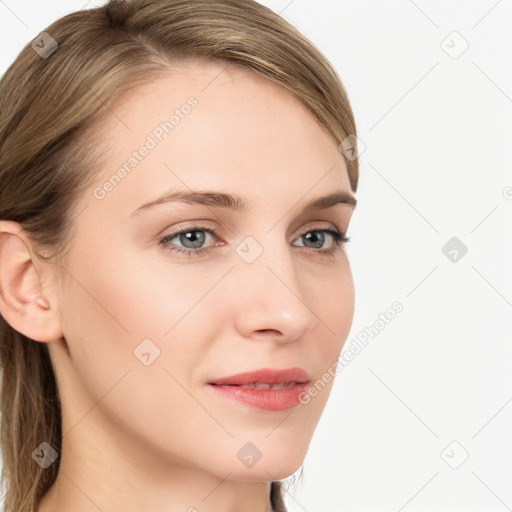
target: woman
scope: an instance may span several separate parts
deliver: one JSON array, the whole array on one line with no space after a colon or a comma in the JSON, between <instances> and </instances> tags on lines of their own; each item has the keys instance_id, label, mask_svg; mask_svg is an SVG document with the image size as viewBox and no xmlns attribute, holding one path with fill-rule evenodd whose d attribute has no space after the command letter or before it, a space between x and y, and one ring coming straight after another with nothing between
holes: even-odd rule
<instances>
[{"instance_id":1,"label":"woman","mask_svg":"<svg viewBox=\"0 0 512 512\"><path fill-rule=\"evenodd\" d=\"M251 0L133 0L73 13L53 23L19 54L0 82L0 314L2 385L1 433L5 511L240 511L285 511L281 481L300 467L331 390L336 362L352 324L354 300L353 279L344 246L358 182L356 128L346 91L326 58L292 26L267 8Z\"/></svg>"}]
</instances>

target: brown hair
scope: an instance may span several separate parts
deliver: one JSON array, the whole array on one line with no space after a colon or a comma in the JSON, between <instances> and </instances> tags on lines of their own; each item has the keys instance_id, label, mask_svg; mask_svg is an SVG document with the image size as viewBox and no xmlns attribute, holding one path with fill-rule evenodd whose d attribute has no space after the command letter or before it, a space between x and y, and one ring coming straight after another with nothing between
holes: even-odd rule
<instances>
[{"instance_id":1,"label":"brown hair","mask_svg":"<svg viewBox=\"0 0 512 512\"><path fill-rule=\"evenodd\" d=\"M57 44L47 55L37 51L42 45L27 44L0 80L0 219L18 222L34 244L34 255L46 261L62 262L72 236L74 204L96 178L101 165L100 138L92 129L108 112L109 106L127 90L165 74L181 62L193 59L210 59L241 66L278 84L302 102L338 144L356 133L355 121L346 92L338 75L318 49L280 16L253 0L128 0L110 2L102 7L71 13L51 24L45 31ZM4 491L6 512L33 512L58 475L60 457L45 470L32 459L32 452L44 440L60 453L62 438L59 394L46 343L33 341L14 329L0 315L1 427L1 447L3 458L1 484ZM275 510L285 510L280 482L272 482L271 500ZM346 159L351 189L356 192L358 179L358 159ZM36 248L49 248L54 254L46 257ZM45 48L50 47L48 35Z\"/></svg>"}]
</instances>

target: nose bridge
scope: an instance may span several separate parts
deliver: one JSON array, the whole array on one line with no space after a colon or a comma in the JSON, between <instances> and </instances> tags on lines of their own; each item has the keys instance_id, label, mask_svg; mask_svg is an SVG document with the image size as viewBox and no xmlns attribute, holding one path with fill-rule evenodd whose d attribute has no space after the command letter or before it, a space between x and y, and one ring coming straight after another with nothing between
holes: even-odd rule
<instances>
[{"instance_id":1,"label":"nose bridge","mask_svg":"<svg viewBox=\"0 0 512 512\"><path fill-rule=\"evenodd\" d=\"M237 323L239 330L243 331L245 336L251 336L256 331L269 330L278 332L281 339L291 341L297 339L314 326L317 319L308 305L309 297L305 296L289 244L276 229L269 234L259 234L257 240L255 236L248 235L236 247L237 258L235 262L236 272L241 283L239 301L237 309Z\"/></svg>"},{"instance_id":2,"label":"nose bridge","mask_svg":"<svg viewBox=\"0 0 512 512\"><path fill-rule=\"evenodd\" d=\"M277 229L269 233L258 233L256 238L252 235L248 235L235 248L240 260L236 264L247 279L254 280L260 285L264 284L273 288L280 282L279 288L286 287L276 276L280 276L283 281L288 284L289 294L292 290L297 296L301 296L300 285L292 255L290 253L289 243L279 233Z\"/></svg>"}]
</instances>

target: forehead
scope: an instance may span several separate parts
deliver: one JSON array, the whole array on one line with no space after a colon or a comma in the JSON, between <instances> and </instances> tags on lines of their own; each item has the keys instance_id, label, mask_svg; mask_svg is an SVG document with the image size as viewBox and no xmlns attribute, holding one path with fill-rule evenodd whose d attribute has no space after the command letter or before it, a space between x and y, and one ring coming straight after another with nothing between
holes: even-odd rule
<instances>
[{"instance_id":1,"label":"forehead","mask_svg":"<svg viewBox=\"0 0 512 512\"><path fill-rule=\"evenodd\" d=\"M130 90L119 98L112 108L108 121L110 126L118 124L112 116L117 117L120 130L125 129L129 141L132 128L148 131L156 122L168 120L175 111L179 111L190 97L196 98L198 104L193 113L195 121L184 123L173 135L186 129L191 123L197 132L200 124L208 122L208 127L214 126L218 129L229 130L243 139L252 128L254 132L279 132L283 135L280 125L286 124L286 130L293 136L318 131L329 138L329 135L302 102L281 86L249 70L233 64L208 61L189 61L161 76ZM204 137L207 131L205 128L201 133Z\"/></svg>"},{"instance_id":2,"label":"forehead","mask_svg":"<svg viewBox=\"0 0 512 512\"><path fill-rule=\"evenodd\" d=\"M324 191L333 186L350 190L346 166L335 142L304 105L282 87L239 66L214 62L192 62L172 70L167 74L130 90L112 106L103 128L104 138L102 142L108 154L105 165L96 184L101 186L111 180L113 184L106 198L112 207L122 207L121 200L129 207L178 184L183 188L242 188L253 195L273 193L286 197L287 190L296 200L320 180ZM123 175L122 179L110 180L116 173Z\"/></svg>"}]
</instances>

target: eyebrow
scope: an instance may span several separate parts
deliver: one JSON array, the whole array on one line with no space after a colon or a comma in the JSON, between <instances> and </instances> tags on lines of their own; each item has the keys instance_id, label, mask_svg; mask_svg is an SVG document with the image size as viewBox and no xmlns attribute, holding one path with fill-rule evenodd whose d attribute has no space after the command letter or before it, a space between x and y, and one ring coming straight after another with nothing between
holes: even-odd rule
<instances>
[{"instance_id":1,"label":"eyebrow","mask_svg":"<svg viewBox=\"0 0 512 512\"><path fill-rule=\"evenodd\" d=\"M198 192L178 191L171 191L152 201L142 205L132 212L129 216L134 216L141 212L157 205L172 202L183 202L191 204L198 204L213 207L230 209L236 211L246 211L249 204L237 195L211 191ZM357 203L356 197L346 191L340 190L325 196L315 198L309 201L302 209L302 213L306 213L311 211L328 208L340 203L348 205L355 210Z\"/></svg>"}]
</instances>

